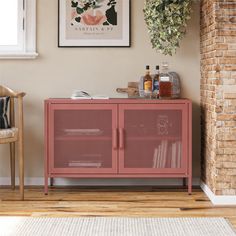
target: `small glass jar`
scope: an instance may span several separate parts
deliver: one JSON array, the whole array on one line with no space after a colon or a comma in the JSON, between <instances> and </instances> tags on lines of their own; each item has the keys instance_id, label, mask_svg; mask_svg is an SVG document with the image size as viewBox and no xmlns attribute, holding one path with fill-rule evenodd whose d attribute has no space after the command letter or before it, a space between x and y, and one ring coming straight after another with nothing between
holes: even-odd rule
<instances>
[{"instance_id":1,"label":"small glass jar","mask_svg":"<svg viewBox=\"0 0 236 236\"><path fill-rule=\"evenodd\" d=\"M143 98L145 97L144 86L144 76L142 76L139 81L139 95L142 99Z\"/></svg>"},{"instance_id":2,"label":"small glass jar","mask_svg":"<svg viewBox=\"0 0 236 236\"><path fill-rule=\"evenodd\" d=\"M180 79L179 75L175 72L171 72L169 73L172 78L173 83L172 86L172 99L173 97L175 99L180 98L181 94L181 86Z\"/></svg>"}]
</instances>

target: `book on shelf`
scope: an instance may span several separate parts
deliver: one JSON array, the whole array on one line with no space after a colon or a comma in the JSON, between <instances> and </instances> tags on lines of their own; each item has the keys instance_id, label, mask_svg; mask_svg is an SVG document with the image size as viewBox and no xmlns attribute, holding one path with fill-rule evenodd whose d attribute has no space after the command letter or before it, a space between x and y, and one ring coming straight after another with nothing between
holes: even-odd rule
<instances>
[{"instance_id":1,"label":"book on shelf","mask_svg":"<svg viewBox=\"0 0 236 236\"><path fill-rule=\"evenodd\" d=\"M176 162L177 148L177 143L172 143L171 149L172 153L171 160L171 165L170 166L171 168L175 168L176 166Z\"/></svg>"},{"instance_id":2,"label":"book on shelf","mask_svg":"<svg viewBox=\"0 0 236 236\"><path fill-rule=\"evenodd\" d=\"M73 92L71 96L71 99L109 99L109 97L105 95L90 95L88 92L80 90L77 90Z\"/></svg>"},{"instance_id":3,"label":"book on shelf","mask_svg":"<svg viewBox=\"0 0 236 236\"><path fill-rule=\"evenodd\" d=\"M178 155L177 168L181 168L182 153L182 144L179 140L178 145L179 145L178 150Z\"/></svg>"},{"instance_id":4,"label":"book on shelf","mask_svg":"<svg viewBox=\"0 0 236 236\"><path fill-rule=\"evenodd\" d=\"M70 161L68 164L69 167L78 167L83 168L81 167L88 168L101 168L102 164L102 162L100 161Z\"/></svg>"},{"instance_id":5,"label":"book on shelf","mask_svg":"<svg viewBox=\"0 0 236 236\"><path fill-rule=\"evenodd\" d=\"M89 136L89 135L93 136L94 134L94 136L103 134L103 130L99 129L63 129L63 132L67 135L71 136L80 135L85 135Z\"/></svg>"},{"instance_id":6,"label":"book on shelf","mask_svg":"<svg viewBox=\"0 0 236 236\"><path fill-rule=\"evenodd\" d=\"M153 162L153 168L181 168L182 152L182 144L180 141L174 142L169 142L166 140L162 140L160 144L154 149Z\"/></svg>"},{"instance_id":7,"label":"book on shelf","mask_svg":"<svg viewBox=\"0 0 236 236\"><path fill-rule=\"evenodd\" d=\"M153 168L156 168L157 164L157 160L159 148L155 148L154 151L153 164Z\"/></svg>"}]
</instances>

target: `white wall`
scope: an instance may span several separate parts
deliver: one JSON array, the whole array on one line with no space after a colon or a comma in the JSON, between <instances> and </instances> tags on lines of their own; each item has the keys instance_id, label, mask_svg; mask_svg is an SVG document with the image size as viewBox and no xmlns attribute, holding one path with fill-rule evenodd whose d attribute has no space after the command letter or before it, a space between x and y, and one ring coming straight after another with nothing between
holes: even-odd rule
<instances>
[{"instance_id":1,"label":"white wall","mask_svg":"<svg viewBox=\"0 0 236 236\"><path fill-rule=\"evenodd\" d=\"M43 176L43 120L44 116L43 109L43 100L50 97L69 97L73 89L83 89L92 93L105 94L113 97L118 96L114 90L118 87L126 87L128 81L136 81L144 73L145 65L149 63L152 67L164 61L169 61L172 70L180 74L182 81L183 97L189 98L193 100L193 141L194 175L199 177L200 169L200 110L199 106L200 96L200 64L199 31L199 3L194 3L193 8L192 19L190 20L187 34L181 45L176 55L172 57L163 56L152 49L149 40L142 13L144 0L132 0L132 48L57 48L57 0L39 0L37 4L37 48L40 55L38 59L34 60L0 60L0 84L7 85L13 89L26 92L25 103L25 161L26 169L25 173L27 177L39 177ZM1 145L0 150L0 176L5 177L10 175L9 169L8 146Z\"/></svg>"}]
</instances>

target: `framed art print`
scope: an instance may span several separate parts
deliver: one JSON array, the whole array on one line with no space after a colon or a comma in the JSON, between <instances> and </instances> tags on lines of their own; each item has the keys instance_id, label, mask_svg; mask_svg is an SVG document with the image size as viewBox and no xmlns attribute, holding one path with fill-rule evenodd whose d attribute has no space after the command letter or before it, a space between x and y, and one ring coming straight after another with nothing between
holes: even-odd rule
<instances>
[{"instance_id":1,"label":"framed art print","mask_svg":"<svg viewBox=\"0 0 236 236\"><path fill-rule=\"evenodd\" d=\"M59 31L58 47L130 47L130 0L59 0Z\"/></svg>"}]
</instances>

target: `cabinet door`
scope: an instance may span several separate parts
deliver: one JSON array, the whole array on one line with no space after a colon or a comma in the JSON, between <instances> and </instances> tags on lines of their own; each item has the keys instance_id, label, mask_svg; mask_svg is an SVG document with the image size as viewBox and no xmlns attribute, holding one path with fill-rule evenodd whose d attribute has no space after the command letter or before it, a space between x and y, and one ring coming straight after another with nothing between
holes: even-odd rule
<instances>
[{"instance_id":1,"label":"cabinet door","mask_svg":"<svg viewBox=\"0 0 236 236\"><path fill-rule=\"evenodd\" d=\"M156 104L130 105L119 105L119 173L128 173L153 174L157 173L162 174L173 174L186 173L187 169L187 141L188 137L187 133L188 125L188 110L186 104Z\"/></svg>"},{"instance_id":2,"label":"cabinet door","mask_svg":"<svg viewBox=\"0 0 236 236\"><path fill-rule=\"evenodd\" d=\"M117 171L117 105L102 104L50 104L49 146L50 150L49 151L50 169L51 173L78 174L84 173L88 174L101 173L116 173Z\"/></svg>"}]
</instances>

